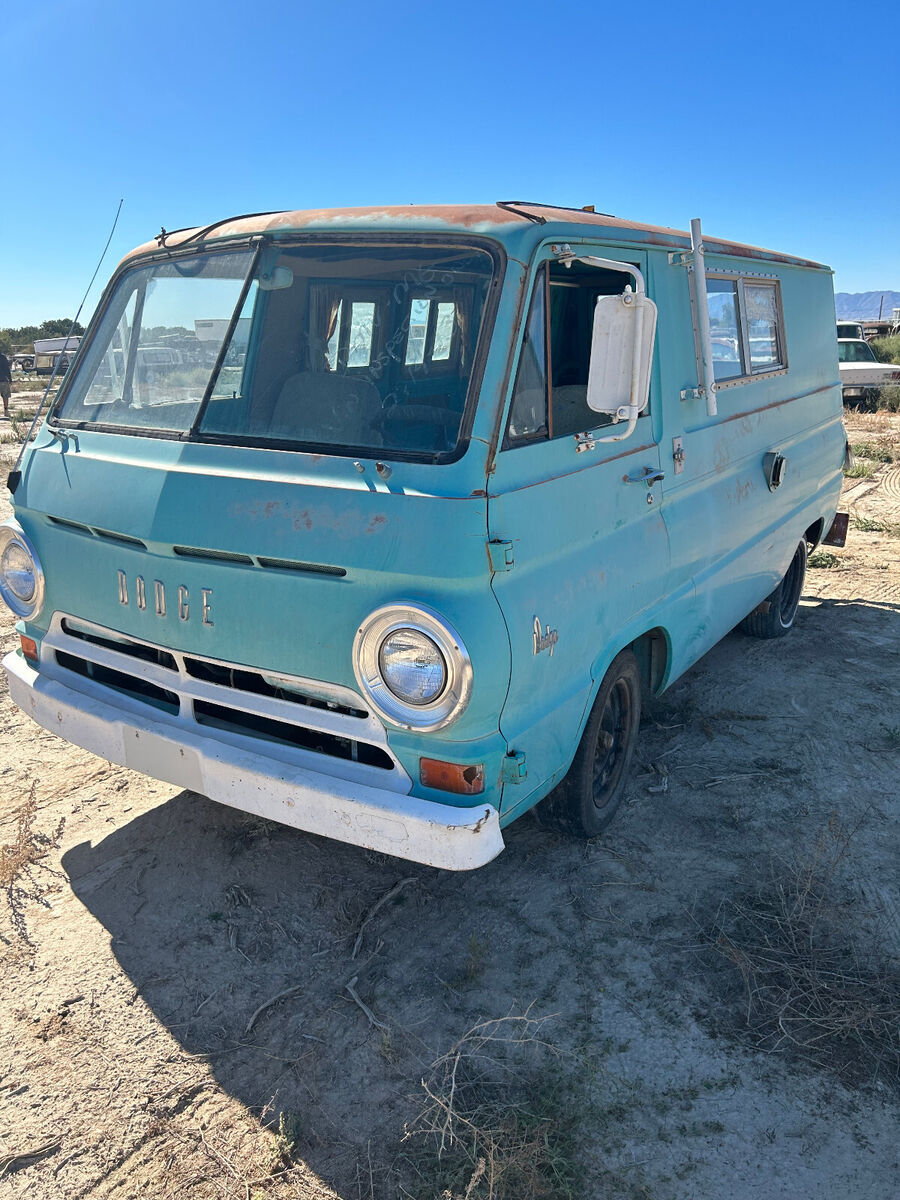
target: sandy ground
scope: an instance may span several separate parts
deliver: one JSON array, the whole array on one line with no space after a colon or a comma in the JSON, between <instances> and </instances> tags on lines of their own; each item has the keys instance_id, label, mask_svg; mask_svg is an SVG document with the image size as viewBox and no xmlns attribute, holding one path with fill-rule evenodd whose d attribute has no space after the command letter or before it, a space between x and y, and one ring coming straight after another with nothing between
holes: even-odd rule
<instances>
[{"instance_id":1,"label":"sandy ground","mask_svg":"<svg viewBox=\"0 0 900 1200\"><path fill-rule=\"evenodd\" d=\"M431 1065L479 1021L524 1014L543 1020L532 1042L487 1044L485 1072L558 1159L558 1185L498 1183L496 1195L758 1200L885 1200L898 1194L897 1087L847 1046L826 1041L817 1067L785 1042L754 1043L747 1027L747 995L735 963L716 949L716 920L737 899L776 887L791 864L826 861L826 886L848 940L890 962L899 942L896 837L900 756L900 417L853 416L849 440L876 442L894 455L868 478L847 480L846 508L893 531L852 530L833 567L810 569L797 626L785 641L760 642L732 633L650 708L643 724L638 763L618 820L603 840L580 845L544 832L530 816L509 829L505 854L475 874L445 874L268 824L94 758L33 726L4 695L0 703L0 846L16 844L23 803L33 796L31 824L19 839L32 861L8 885L0 905L0 1196L39 1200L140 1197L368 1200L490 1196L488 1174L462 1168L450 1191L436 1141L403 1135L428 1106L421 1079L438 1088ZM4 653L17 642L5 608L0 631ZM489 1029L496 1038L523 1028L513 1022Z\"/></svg>"}]
</instances>

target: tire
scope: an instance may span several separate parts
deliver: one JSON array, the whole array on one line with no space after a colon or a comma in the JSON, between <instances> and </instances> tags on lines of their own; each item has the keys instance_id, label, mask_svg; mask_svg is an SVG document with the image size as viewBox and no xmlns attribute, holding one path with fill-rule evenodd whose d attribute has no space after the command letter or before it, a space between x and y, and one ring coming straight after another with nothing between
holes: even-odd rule
<instances>
[{"instance_id":1,"label":"tire","mask_svg":"<svg viewBox=\"0 0 900 1200\"><path fill-rule=\"evenodd\" d=\"M598 835L610 824L620 805L637 741L641 703L641 682L637 660L631 650L623 650L616 656L603 679L574 759L566 776L538 807L536 815L543 825L582 838L590 838Z\"/></svg>"},{"instance_id":2,"label":"tire","mask_svg":"<svg viewBox=\"0 0 900 1200\"><path fill-rule=\"evenodd\" d=\"M747 635L768 639L785 636L794 624L805 578L807 559L807 546L805 540L799 543L784 578L762 604L744 619L738 627Z\"/></svg>"}]
</instances>

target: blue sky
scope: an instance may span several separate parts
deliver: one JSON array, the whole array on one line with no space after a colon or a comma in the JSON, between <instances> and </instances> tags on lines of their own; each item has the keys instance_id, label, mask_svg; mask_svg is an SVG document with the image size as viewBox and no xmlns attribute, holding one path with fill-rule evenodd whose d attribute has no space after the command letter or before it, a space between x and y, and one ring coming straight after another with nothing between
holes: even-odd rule
<instances>
[{"instance_id":1,"label":"blue sky","mask_svg":"<svg viewBox=\"0 0 900 1200\"><path fill-rule=\"evenodd\" d=\"M895 130L900 103L900 10L895 3L747 3L525 3L286 3L282 0L125 3L119 0L42 0L4 21L2 82L7 150L0 197L0 327L73 314L96 264L121 196L125 201L115 237L84 311L88 315L119 256L159 231L260 210L383 203L493 201L500 198L541 199L684 228L699 215L706 232L830 263L838 291L900 290L900 157Z\"/></svg>"}]
</instances>

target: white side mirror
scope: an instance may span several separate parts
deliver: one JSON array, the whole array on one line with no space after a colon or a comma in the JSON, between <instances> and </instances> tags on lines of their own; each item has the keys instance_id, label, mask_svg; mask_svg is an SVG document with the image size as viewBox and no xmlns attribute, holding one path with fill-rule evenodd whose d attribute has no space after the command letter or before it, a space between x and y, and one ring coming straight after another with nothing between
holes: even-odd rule
<instances>
[{"instance_id":1,"label":"white side mirror","mask_svg":"<svg viewBox=\"0 0 900 1200\"><path fill-rule=\"evenodd\" d=\"M657 318L657 305L644 294L632 292L629 287L623 294L598 296L594 312L591 353L587 391L587 404L593 410L613 417L614 421L625 420L633 422L646 407L649 399L650 376Z\"/></svg>"}]
</instances>

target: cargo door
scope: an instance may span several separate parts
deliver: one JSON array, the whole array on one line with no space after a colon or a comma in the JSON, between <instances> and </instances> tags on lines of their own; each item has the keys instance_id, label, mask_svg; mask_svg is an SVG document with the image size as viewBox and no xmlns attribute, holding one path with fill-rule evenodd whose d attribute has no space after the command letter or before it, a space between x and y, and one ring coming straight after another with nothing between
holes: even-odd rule
<instances>
[{"instance_id":1,"label":"cargo door","mask_svg":"<svg viewBox=\"0 0 900 1200\"><path fill-rule=\"evenodd\" d=\"M507 623L512 653L511 684L500 725L512 752L524 756L510 771L502 802L505 813L520 807L533 791L562 776L572 759L597 681L617 651L652 625L647 614L665 592L670 550L663 518L659 442L654 430L654 388L648 411L639 417L634 432L624 441L602 441L624 428L588 408L586 398L593 310L598 295L622 293L624 276L577 264L564 268L549 251L532 276L528 313L511 376L511 400L489 490L488 518L494 590ZM643 257L633 250L579 247L579 252L626 259L643 269Z\"/></svg>"}]
</instances>

